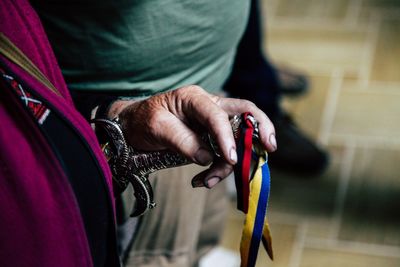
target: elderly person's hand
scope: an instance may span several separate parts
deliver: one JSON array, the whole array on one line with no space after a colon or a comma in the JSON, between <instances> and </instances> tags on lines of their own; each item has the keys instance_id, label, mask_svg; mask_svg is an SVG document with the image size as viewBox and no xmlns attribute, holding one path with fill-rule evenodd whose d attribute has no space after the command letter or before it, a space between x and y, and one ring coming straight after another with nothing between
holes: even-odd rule
<instances>
[{"instance_id":1,"label":"elderly person's hand","mask_svg":"<svg viewBox=\"0 0 400 267\"><path fill-rule=\"evenodd\" d=\"M235 99L219 97L208 93L198 86L192 85L153 96L142 101L121 100L114 103L109 112L110 118L119 115L126 138L129 144L138 149L151 151L167 149L179 152L194 162L203 166L213 163L210 168L196 175L192 181L193 187L205 186L210 188L233 172L233 166L237 161L236 146L229 119L235 115L250 111L259 123L259 131L261 142L267 151L272 152L277 149L274 126L265 114L252 103L246 100ZM213 153L209 151L208 145L201 140L201 134L209 132L217 143L221 152L221 158L214 160Z\"/></svg>"}]
</instances>

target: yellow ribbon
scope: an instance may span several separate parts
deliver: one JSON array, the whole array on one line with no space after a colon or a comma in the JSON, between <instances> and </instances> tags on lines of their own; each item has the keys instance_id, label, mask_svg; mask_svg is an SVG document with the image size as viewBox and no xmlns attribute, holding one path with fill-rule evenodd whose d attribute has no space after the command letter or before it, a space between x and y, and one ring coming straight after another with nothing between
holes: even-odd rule
<instances>
[{"instance_id":1,"label":"yellow ribbon","mask_svg":"<svg viewBox=\"0 0 400 267\"><path fill-rule=\"evenodd\" d=\"M270 258L273 259L272 242L269 226L266 217L266 213L269 194L270 180L270 175L266 159L266 155L262 156L259 156L258 166L254 175L250 182L250 186L249 205L244 224L240 248L241 256L241 267L253 267L256 262L260 241L261 243L261 240Z\"/></svg>"}]
</instances>

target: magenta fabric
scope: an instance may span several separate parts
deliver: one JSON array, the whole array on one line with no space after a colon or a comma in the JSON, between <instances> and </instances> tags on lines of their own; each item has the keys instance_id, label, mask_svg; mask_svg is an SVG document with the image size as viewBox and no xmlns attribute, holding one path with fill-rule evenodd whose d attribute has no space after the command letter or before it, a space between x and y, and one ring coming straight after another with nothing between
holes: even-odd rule
<instances>
[{"instance_id":1,"label":"magenta fabric","mask_svg":"<svg viewBox=\"0 0 400 267\"><path fill-rule=\"evenodd\" d=\"M93 266L82 219L79 212L79 208L67 178L49 145L32 119L21 106L17 99L6 88L0 87L0 94L0 266L57 266L61 267L74 266ZM59 97L50 91L20 68L0 56L0 60L13 74L16 79L24 82L27 86L49 102L55 108L61 112L87 141L105 174L110 196L113 202L111 173L90 126L80 114L74 109L72 101L49 43L38 17L26 0L0 0L0 31L5 35L31 59L55 86L64 97Z\"/></svg>"}]
</instances>

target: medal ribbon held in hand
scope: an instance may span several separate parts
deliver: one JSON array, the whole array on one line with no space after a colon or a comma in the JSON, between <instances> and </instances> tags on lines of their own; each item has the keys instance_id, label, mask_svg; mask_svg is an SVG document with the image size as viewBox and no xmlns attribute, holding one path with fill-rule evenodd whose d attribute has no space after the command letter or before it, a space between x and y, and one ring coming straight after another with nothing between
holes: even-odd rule
<instances>
[{"instance_id":1,"label":"medal ribbon held in hand","mask_svg":"<svg viewBox=\"0 0 400 267\"><path fill-rule=\"evenodd\" d=\"M235 167L235 180L237 192L237 208L246 214L240 247L241 259L241 267L252 267L255 265L261 240L270 258L273 259L272 242L269 227L266 216L270 187L270 175L267 160L267 153L260 146L257 141L253 143L253 139L256 123L253 117L250 113L243 113L242 121L237 138L237 148L239 160ZM251 173L252 162L254 166Z\"/></svg>"}]
</instances>

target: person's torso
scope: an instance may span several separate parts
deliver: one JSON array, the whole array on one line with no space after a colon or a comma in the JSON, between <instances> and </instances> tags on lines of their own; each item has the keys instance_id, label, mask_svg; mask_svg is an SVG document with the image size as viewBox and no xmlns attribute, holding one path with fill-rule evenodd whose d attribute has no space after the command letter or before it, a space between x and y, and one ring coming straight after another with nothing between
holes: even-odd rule
<instances>
[{"instance_id":1,"label":"person's torso","mask_svg":"<svg viewBox=\"0 0 400 267\"><path fill-rule=\"evenodd\" d=\"M219 90L230 72L237 45L246 25L249 6L249 0L202 0L198 1L180 0L140 0L96 1L92 0L80 1L60 0L56 1L34 0L34 5L42 19L62 69L70 88L74 90L133 90L139 95L148 95L189 84L197 84L210 91Z\"/></svg>"}]
</instances>

